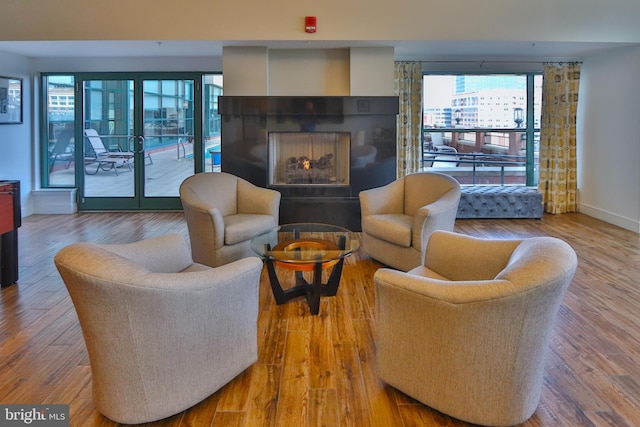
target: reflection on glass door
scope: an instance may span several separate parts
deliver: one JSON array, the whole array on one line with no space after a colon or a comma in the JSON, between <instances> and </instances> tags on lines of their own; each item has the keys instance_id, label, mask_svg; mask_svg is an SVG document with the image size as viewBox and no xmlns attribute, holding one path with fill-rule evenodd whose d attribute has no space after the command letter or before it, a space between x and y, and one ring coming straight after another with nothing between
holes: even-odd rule
<instances>
[{"instance_id":1,"label":"reflection on glass door","mask_svg":"<svg viewBox=\"0 0 640 427\"><path fill-rule=\"evenodd\" d=\"M147 158L145 164L144 197L179 197L179 186L182 181L194 173L194 80L153 80L148 79L142 81L143 89L143 136L142 141Z\"/></svg>"},{"instance_id":2,"label":"reflection on glass door","mask_svg":"<svg viewBox=\"0 0 640 427\"><path fill-rule=\"evenodd\" d=\"M83 145L82 149L84 165L83 170L83 198L106 198L113 197L122 198L135 198L135 140L133 122L134 110L133 95L135 86L133 80L125 79L121 80L88 80L83 83L83 110L84 114L82 130Z\"/></svg>"}]
</instances>

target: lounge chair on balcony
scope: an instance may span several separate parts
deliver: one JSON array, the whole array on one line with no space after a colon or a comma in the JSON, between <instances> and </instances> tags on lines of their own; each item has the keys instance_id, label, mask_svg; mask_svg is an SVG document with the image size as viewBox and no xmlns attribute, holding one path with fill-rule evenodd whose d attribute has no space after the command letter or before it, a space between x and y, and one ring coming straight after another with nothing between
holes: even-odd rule
<instances>
[{"instance_id":1,"label":"lounge chair on balcony","mask_svg":"<svg viewBox=\"0 0 640 427\"><path fill-rule=\"evenodd\" d=\"M56 161L67 161L65 168L69 168L74 159L74 148L72 142L74 134L72 129L66 129L61 131L50 154L49 167L49 171L52 172Z\"/></svg>"},{"instance_id":2,"label":"lounge chair on balcony","mask_svg":"<svg viewBox=\"0 0 640 427\"><path fill-rule=\"evenodd\" d=\"M434 146L434 150L438 153L435 156L432 166L435 167L457 167L459 158L458 153L455 147L444 145L437 145L439 146Z\"/></svg>"},{"instance_id":3,"label":"lounge chair on balcony","mask_svg":"<svg viewBox=\"0 0 640 427\"><path fill-rule=\"evenodd\" d=\"M113 170L117 176L119 167L127 166L129 170L132 170L131 165L133 162L134 153L121 151L109 151L107 147L95 129L84 129L85 143L85 151L84 155L85 161L85 172L90 175L94 175L100 170L106 171ZM87 166L96 164L95 170L90 170Z\"/></svg>"}]
</instances>

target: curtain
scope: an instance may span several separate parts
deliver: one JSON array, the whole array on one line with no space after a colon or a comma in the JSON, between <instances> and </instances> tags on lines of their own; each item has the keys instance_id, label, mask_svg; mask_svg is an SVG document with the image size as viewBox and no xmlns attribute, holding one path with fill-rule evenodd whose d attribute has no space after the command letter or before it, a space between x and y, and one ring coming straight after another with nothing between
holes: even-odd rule
<instances>
[{"instance_id":1,"label":"curtain","mask_svg":"<svg viewBox=\"0 0 640 427\"><path fill-rule=\"evenodd\" d=\"M403 177L408 174L417 172L421 170L422 153L421 146L421 129L422 121L421 117L422 105L422 62L403 62L395 62L394 77L395 94L399 97L399 114L397 120L397 178Z\"/></svg>"},{"instance_id":2,"label":"curtain","mask_svg":"<svg viewBox=\"0 0 640 427\"><path fill-rule=\"evenodd\" d=\"M539 189L543 196L544 210L549 214L573 212L577 210L576 193L577 188L576 155L576 119L580 73L580 63L571 63L563 65L544 65L543 81L540 144L539 151Z\"/></svg>"}]
</instances>

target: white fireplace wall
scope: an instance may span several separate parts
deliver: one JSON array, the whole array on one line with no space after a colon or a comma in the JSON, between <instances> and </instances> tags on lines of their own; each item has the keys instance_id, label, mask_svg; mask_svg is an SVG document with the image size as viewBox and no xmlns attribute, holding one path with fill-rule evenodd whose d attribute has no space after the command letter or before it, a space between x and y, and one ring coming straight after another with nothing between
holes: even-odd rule
<instances>
[{"instance_id":1,"label":"white fireplace wall","mask_svg":"<svg viewBox=\"0 0 640 427\"><path fill-rule=\"evenodd\" d=\"M394 96L394 47L353 47L345 49L268 49L264 47L248 47L230 46L223 48L223 74L225 75L224 88L226 96L312 96Z\"/></svg>"},{"instance_id":2,"label":"white fireplace wall","mask_svg":"<svg viewBox=\"0 0 640 427\"><path fill-rule=\"evenodd\" d=\"M270 95L285 96L343 96L350 94L349 67L349 49L306 49L302 50L290 49L269 50L269 59L268 63L269 71L268 78ZM305 58L304 62L299 60Z\"/></svg>"}]
</instances>

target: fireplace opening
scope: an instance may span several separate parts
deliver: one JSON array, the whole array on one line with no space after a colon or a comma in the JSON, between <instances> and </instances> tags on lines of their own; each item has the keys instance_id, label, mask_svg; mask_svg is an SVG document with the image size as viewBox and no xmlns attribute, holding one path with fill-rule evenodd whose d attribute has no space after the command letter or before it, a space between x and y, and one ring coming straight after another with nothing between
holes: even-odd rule
<instances>
[{"instance_id":1,"label":"fireplace opening","mask_svg":"<svg viewBox=\"0 0 640 427\"><path fill-rule=\"evenodd\" d=\"M350 150L350 132L269 132L268 137L268 184L274 186L349 186Z\"/></svg>"}]
</instances>

